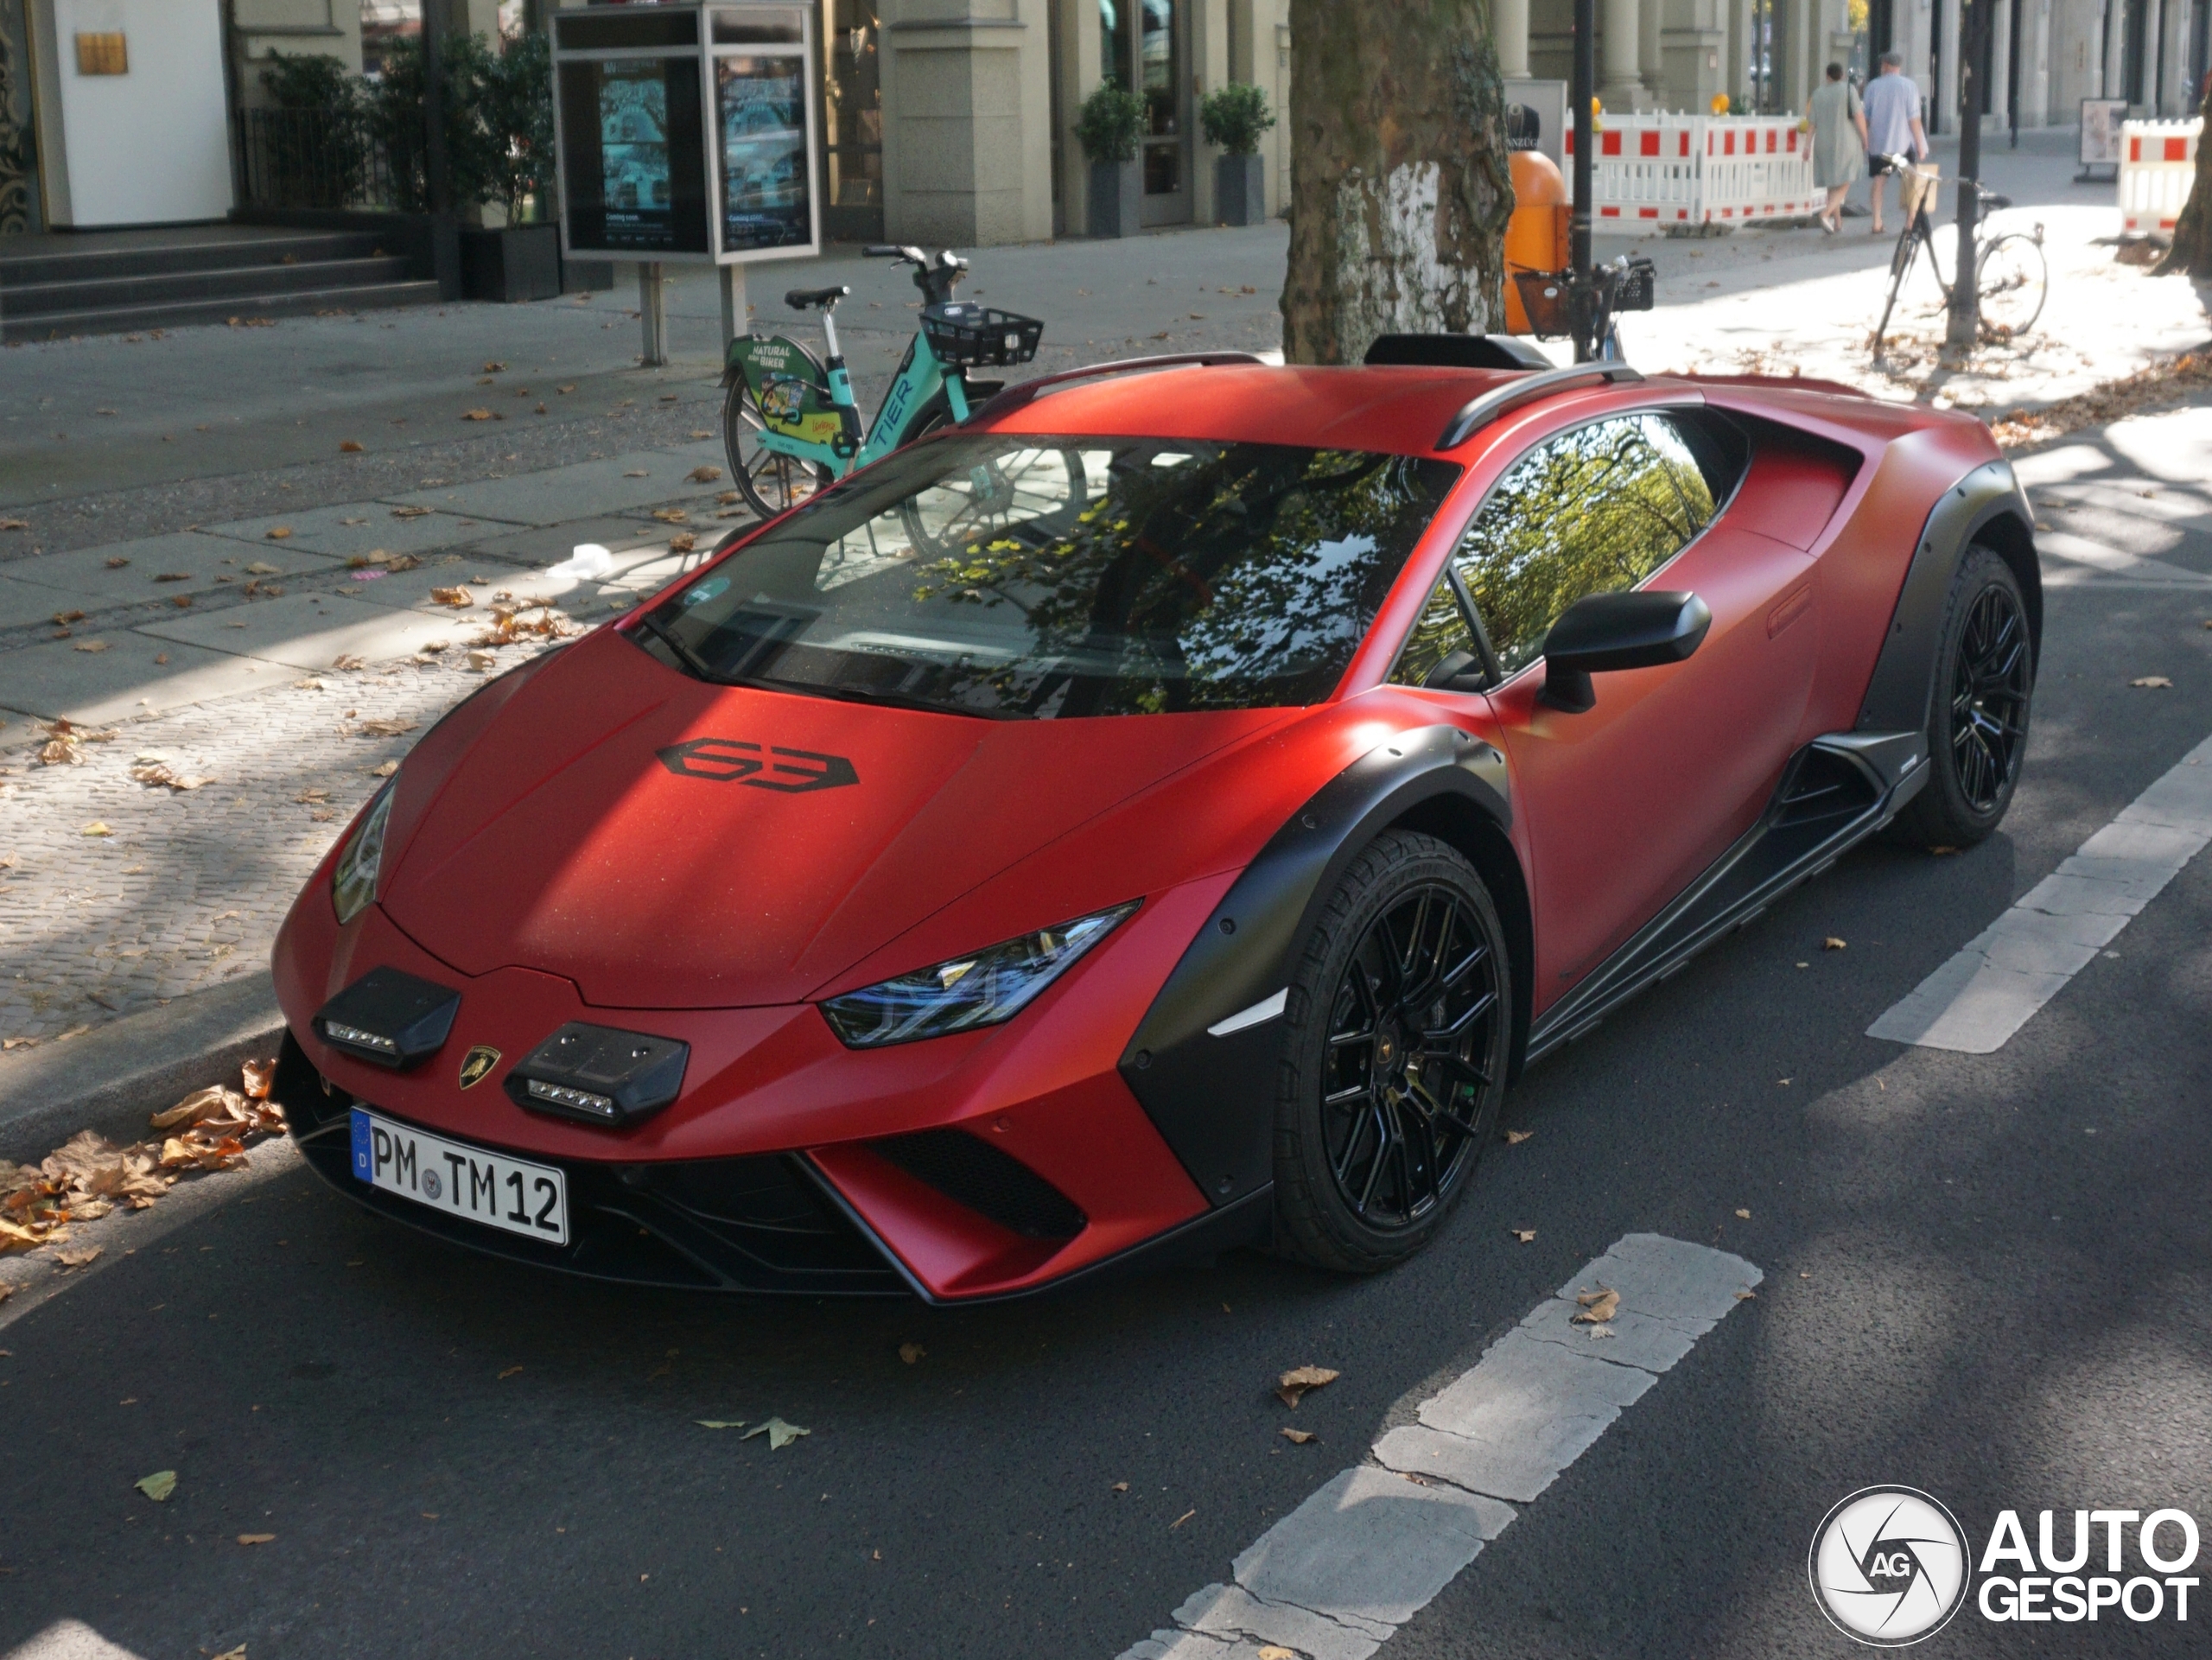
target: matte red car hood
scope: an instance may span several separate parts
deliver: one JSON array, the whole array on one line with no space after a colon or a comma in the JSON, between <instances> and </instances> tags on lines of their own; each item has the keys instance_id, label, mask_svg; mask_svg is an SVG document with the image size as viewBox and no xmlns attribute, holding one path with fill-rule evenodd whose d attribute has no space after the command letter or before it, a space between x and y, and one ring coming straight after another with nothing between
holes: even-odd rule
<instances>
[{"instance_id":1,"label":"matte red car hood","mask_svg":"<svg viewBox=\"0 0 2212 1660\"><path fill-rule=\"evenodd\" d=\"M1285 709L1078 720L988 722L702 684L667 669L611 631L582 641L531 676L459 747L434 734L403 777L393 825L397 856L379 895L392 919L428 950L472 976L515 965L568 976L589 1002L604 1007L729 1007L796 1002L1010 864L1195 760L1286 718Z\"/></svg>"}]
</instances>

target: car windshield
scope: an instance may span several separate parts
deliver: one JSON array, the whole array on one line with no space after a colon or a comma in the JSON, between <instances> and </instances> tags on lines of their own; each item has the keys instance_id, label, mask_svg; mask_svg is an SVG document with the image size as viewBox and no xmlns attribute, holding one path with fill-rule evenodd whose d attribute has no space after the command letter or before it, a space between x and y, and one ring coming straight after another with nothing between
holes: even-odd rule
<instances>
[{"instance_id":1,"label":"car windshield","mask_svg":"<svg viewBox=\"0 0 2212 1660\"><path fill-rule=\"evenodd\" d=\"M1446 462L1379 454L1249 443L983 434L943 438L895 455L822 496L697 578L645 618L639 642L675 667L716 681L995 718L1049 718L1308 704L1332 692L1395 578L1460 470Z\"/></svg>"}]
</instances>

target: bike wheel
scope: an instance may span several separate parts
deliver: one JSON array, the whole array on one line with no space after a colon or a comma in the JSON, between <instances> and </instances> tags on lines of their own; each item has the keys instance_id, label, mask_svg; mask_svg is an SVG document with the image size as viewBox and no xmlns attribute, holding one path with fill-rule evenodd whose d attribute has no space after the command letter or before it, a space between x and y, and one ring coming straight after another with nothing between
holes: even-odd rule
<instances>
[{"instance_id":1,"label":"bike wheel","mask_svg":"<svg viewBox=\"0 0 2212 1660\"><path fill-rule=\"evenodd\" d=\"M1018 531L1026 537L1066 532L1090 500L1091 481L1083 455L1074 449L1046 445L1033 450L1013 449L938 481L901 503L900 512L911 544L921 557L941 559L957 557L1003 534ZM953 424L949 405L941 402L924 410L901 441L902 448Z\"/></svg>"},{"instance_id":2,"label":"bike wheel","mask_svg":"<svg viewBox=\"0 0 2212 1660\"><path fill-rule=\"evenodd\" d=\"M735 485L756 514L764 519L775 517L810 498L833 480L830 470L817 463L796 459L766 448L760 440L766 425L747 387L741 379L728 388L724 413L725 446Z\"/></svg>"},{"instance_id":3,"label":"bike wheel","mask_svg":"<svg viewBox=\"0 0 2212 1660\"><path fill-rule=\"evenodd\" d=\"M1980 325L1986 337L2005 340L2023 334L2033 327L2046 301L2048 289L2047 264L2042 247L2030 237L2016 233L2000 236L1987 245L1976 265Z\"/></svg>"}]
</instances>

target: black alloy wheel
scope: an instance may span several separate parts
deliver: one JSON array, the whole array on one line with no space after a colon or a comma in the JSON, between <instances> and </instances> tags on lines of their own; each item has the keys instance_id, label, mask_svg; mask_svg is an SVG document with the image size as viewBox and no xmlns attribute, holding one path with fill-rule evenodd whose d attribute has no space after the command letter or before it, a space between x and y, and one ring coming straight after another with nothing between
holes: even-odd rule
<instances>
[{"instance_id":1,"label":"black alloy wheel","mask_svg":"<svg viewBox=\"0 0 2212 1660\"><path fill-rule=\"evenodd\" d=\"M1325 1267L1371 1271L1403 1259L1427 1242L1464 1189L1497 1123L1512 1034L1510 976L1496 910L1478 875L1454 849L1424 834L1388 833L1354 861L1321 924L1295 990L1294 1078L1278 1118L1278 1210L1282 1243L1293 1255Z\"/></svg>"},{"instance_id":2,"label":"black alloy wheel","mask_svg":"<svg viewBox=\"0 0 2212 1660\"><path fill-rule=\"evenodd\" d=\"M1955 772L1965 802L1979 814L1997 809L2016 774L2025 737L2030 693L2028 630L2017 594L1993 584L1978 594L1967 615L1950 690L1950 732Z\"/></svg>"},{"instance_id":3,"label":"black alloy wheel","mask_svg":"<svg viewBox=\"0 0 2212 1660\"><path fill-rule=\"evenodd\" d=\"M1930 763L1927 782L1893 824L1891 839L1924 847L1962 848L1980 842L1994 830L2007 810L2022 769L2029 729L2036 665L2034 646L2022 593L2010 567L1993 549L1970 546L1954 579L1932 679L1928 739Z\"/></svg>"}]
</instances>

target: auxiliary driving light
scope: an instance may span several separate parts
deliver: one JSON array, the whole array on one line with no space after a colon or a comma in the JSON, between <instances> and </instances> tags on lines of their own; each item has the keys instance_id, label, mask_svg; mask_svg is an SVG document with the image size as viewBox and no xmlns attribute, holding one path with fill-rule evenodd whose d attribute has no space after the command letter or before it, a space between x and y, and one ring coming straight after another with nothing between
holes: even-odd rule
<instances>
[{"instance_id":1,"label":"auxiliary driving light","mask_svg":"<svg viewBox=\"0 0 2212 1660\"><path fill-rule=\"evenodd\" d=\"M556 1031L512 1070L504 1085L512 1099L525 1109L613 1127L630 1124L670 1104L679 1092L688 1063L689 1044L663 1037L570 1021Z\"/></svg>"},{"instance_id":2,"label":"auxiliary driving light","mask_svg":"<svg viewBox=\"0 0 2212 1660\"><path fill-rule=\"evenodd\" d=\"M378 967L353 983L325 1004L313 1018L312 1027L327 1043L347 1054L391 1069L404 1069L437 1052L448 1037L461 1003L461 992L389 967Z\"/></svg>"}]
</instances>

